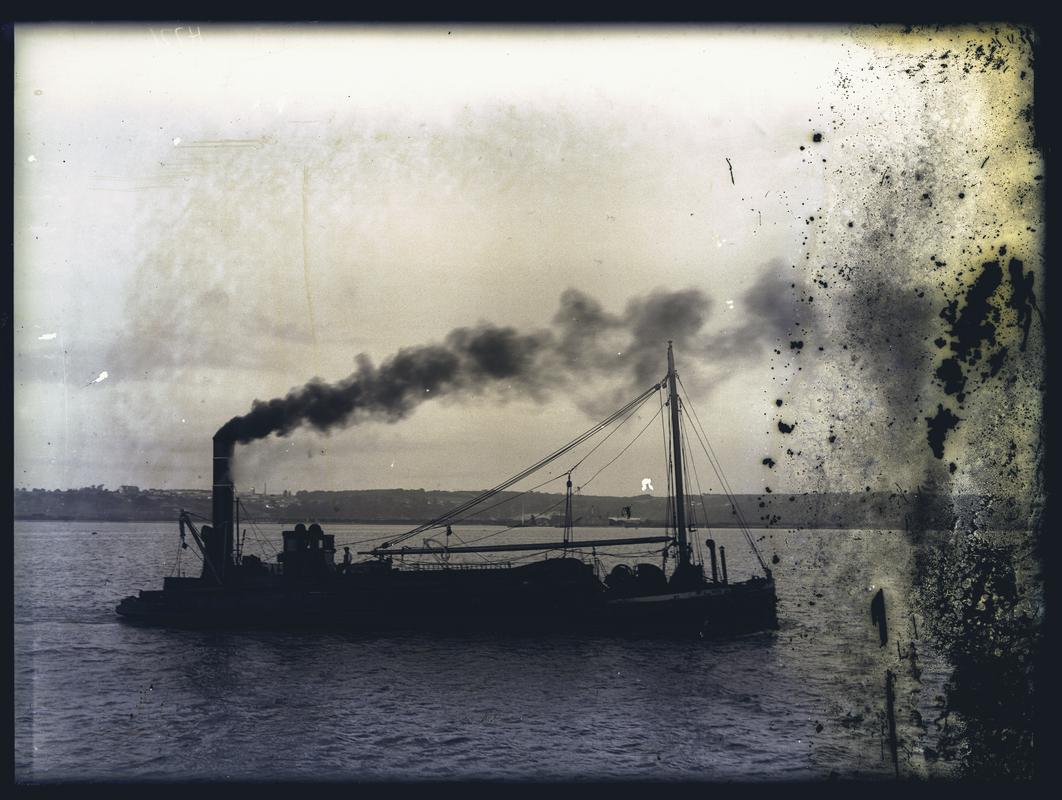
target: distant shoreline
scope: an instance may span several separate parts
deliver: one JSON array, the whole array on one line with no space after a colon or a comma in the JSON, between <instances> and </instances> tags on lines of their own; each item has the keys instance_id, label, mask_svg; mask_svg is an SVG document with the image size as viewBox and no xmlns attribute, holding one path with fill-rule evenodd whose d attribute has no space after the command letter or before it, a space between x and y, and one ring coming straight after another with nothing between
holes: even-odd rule
<instances>
[{"instance_id":1,"label":"distant shoreline","mask_svg":"<svg viewBox=\"0 0 1062 800\"><path fill-rule=\"evenodd\" d=\"M133 523L177 523L177 517L141 518L94 517L80 516L41 516L16 514L13 520L25 522L80 522L105 523L110 522ZM346 525L350 524L371 525L420 525L426 520L419 518L369 519L338 519L316 520L323 525ZM580 522L574 523L574 527L587 528L646 529L661 529L668 527L663 522L655 523L649 522L639 525L613 525L603 522ZM459 524L464 526L540 529L558 529L564 527L553 525L513 525L497 522L465 521ZM301 518L281 519L266 519L256 518L254 522L259 525L291 525L315 521ZM699 526L703 528L739 528L740 524L727 522Z\"/></svg>"},{"instance_id":2,"label":"distant shoreline","mask_svg":"<svg viewBox=\"0 0 1062 800\"><path fill-rule=\"evenodd\" d=\"M767 489L761 494L728 496L707 494L690 499L689 526L701 530L747 527L762 529L949 529L960 520L989 517L994 528L1023 528L1032 510L1012 498L987 499L976 495L939 495L915 492L786 493ZM501 492L487 509L450 521L446 516L464 507L477 493L470 492L407 490L360 490L343 492L307 491L277 495L241 495L239 513L243 522L283 526L313 522L323 525L421 525L430 520L449 521L451 525L563 529L565 495L533 492ZM65 491L15 489L13 517L18 522L146 523L175 523L182 508L191 513L197 524L208 524L213 510L209 491L184 493L123 487L114 492L98 486ZM625 497L574 495L570 517L577 528L662 530L672 517L667 498L648 495ZM638 524L621 524L629 518Z\"/></svg>"}]
</instances>

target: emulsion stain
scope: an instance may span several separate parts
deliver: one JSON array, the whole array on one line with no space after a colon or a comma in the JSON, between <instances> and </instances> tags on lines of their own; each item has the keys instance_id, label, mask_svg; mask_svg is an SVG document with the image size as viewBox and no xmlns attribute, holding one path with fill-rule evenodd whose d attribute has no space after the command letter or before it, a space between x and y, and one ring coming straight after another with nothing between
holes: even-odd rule
<instances>
[{"instance_id":1,"label":"emulsion stain","mask_svg":"<svg viewBox=\"0 0 1062 800\"><path fill-rule=\"evenodd\" d=\"M983 264L981 273L966 294L966 302L962 309L957 311L957 301L952 301L941 312L941 317L950 323L951 349L954 355L944 361L935 373L942 382L946 394L955 395L961 403L965 396L966 373L962 365L973 366L982 358L982 345L994 345L996 329L1000 315L999 310L990 302L1002 279L1002 271L999 261L990 261Z\"/></svg>"},{"instance_id":2,"label":"emulsion stain","mask_svg":"<svg viewBox=\"0 0 1062 800\"><path fill-rule=\"evenodd\" d=\"M776 462L770 457L765 457L761 463L769 468L773 468Z\"/></svg>"},{"instance_id":3,"label":"emulsion stain","mask_svg":"<svg viewBox=\"0 0 1062 800\"><path fill-rule=\"evenodd\" d=\"M1042 317L1036 299L1033 287L1034 281L1034 276L1033 272L1024 273L1023 262L1015 258L1011 258L1008 267L1011 285L1011 296L1008 302L1009 306L1017 311L1018 319L1017 324L1024 330L1020 349L1023 353L1026 349L1033 309Z\"/></svg>"},{"instance_id":4,"label":"emulsion stain","mask_svg":"<svg viewBox=\"0 0 1062 800\"><path fill-rule=\"evenodd\" d=\"M1016 314L1016 320L1007 326L1022 328L1021 351L1025 349L1034 311L1042 319L1033 288L1034 274L1025 272L1023 261L1012 257L1007 264L1011 296L1004 302L1000 290L1003 285L1003 271L1000 260L1008 253L1003 244L998 251L1000 259L983 262L979 273L962 298L950 300L938 315L949 324L948 340L941 336L933 342L942 349L947 344L952 354L941 362L934 373L945 394L955 397L961 407L966 399L972 370L982 364L977 373L983 383L998 374L1008 358L1009 347L997 345L997 334L1002 326L1002 309L1010 307ZM930 425L930 444L937 458L942 458L944 441L948 432L960 420L950 411L938 406L937 416L926 418Z\"/></svg>"},{"instance_id":5,"label":"emulsion stain","mask_svg":"<svg viewBox=\"0 0 1062 800\"><path fill-rule=\"evenodd\" d=\"M936 377L942 382L945 393L951 395L955 395L960 403L965 399L964 389L966 377L957 359L953 357L944 360L935 373Z\"/></svg>"},{"instance_id":6,"label":"emulsion stain","mask_svg":"<svg viewBox=\"0 0 1062 800\"><path fill-rule=\"evenodd\" d=\"M981 375L983 381L995 376L999 371L1008 354L1008 347L1003 347L987 359L988 364L990 369L988 373L982 372Z\"/></svg>"},{"instance_id":7,"label":"emulsion stain","mask_svg":"<svg viewBox=\"0 0 1062 800\"><path fill-rule=\"evenodd\" d=\"M778 428L783 434L787 434L792 432L795 427L796 427L797 423L787 424L781 421L778 421Z\"/></svg>"},{"instance_id":8,"label":"emulsion stain","mask_svg":"<svg viewBox=\"0 0 1062 800\"><path fill-rule=\"evenodd\" d=\"M937 747L960 756L966 778L1029 779L1035 762L1038 711L1029 700L1029 683L1035 680L1040 644L1035 617L1031 615L1014 570L1014 547L993 542L974 530L942 544L925 567L925 581L919 596L926 622L955 668L946 685L942 711L945 722L952 711L963 721L961 725L943 726Z\"/></svg>"},{"instance_id":9,"label":"emulsion stain","mask_svg":"<svg viewBox=\"0 0 1062 800\"><path fill-rule=\"evenodd\" d=\"M954 428L961 419L949 409L944 408L942 404L938 404L937 414L933 417L926 417L928 428L927 439L934 455L938 459L943 459L945 439L948 431Z\"/></svg>"}]
</instances>

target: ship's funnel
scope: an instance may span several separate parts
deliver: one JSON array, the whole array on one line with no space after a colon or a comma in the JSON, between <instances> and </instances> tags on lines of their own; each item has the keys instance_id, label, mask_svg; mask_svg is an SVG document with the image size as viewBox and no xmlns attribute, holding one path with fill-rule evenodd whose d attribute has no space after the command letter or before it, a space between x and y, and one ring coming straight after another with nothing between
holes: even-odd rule
<instances>
[{"instance_id":1,"label":"ship's funnel","mask_svg":"<svg viewBox=\"0 0 1062 800\"><path fill-rule=\"evenodd\" d=\"M213 441L213 466L212 507L213 529L208 549L215 568L222 580L232 560L234 528L233 522L234 502L234 490L231 467L235 444L231 439L216 437Z\"/></svg>"}]
</instances>

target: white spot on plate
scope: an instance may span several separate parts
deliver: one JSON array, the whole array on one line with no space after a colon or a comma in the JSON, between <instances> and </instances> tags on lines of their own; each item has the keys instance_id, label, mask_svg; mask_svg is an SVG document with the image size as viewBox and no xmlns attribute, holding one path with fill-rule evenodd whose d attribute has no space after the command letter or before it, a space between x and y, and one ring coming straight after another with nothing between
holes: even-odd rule
<instances>
[{"instance_id":1,"label":"white spot on plate","mask_svg":"<svg viewBox=\"0 0 1062 800\"><path fill-rule=\"evenodd\" d=\"M105 370L104 370L92 381L88 385L100 383L105 380L109 377L109 373Z\"/></svg>"},{"instance_id":2,"label":"white spot on plate","mask_svg":"<svg viewBox=\"0 0 1062 800\"><path fill-rule=\"evenodd\" d=\"M728 310L734 308L735 304L733 300L732 299L728 299L724 302Z\"/></svg>"},{"instance_id":3,"label":"white spot on plate","mask_svg":"<svg viewBox=\"0 0 1062 800\"><path fill-rule=\"evenodd\" d=\"M37 161L37 160L36 156L32 154L28 156L27 161L31 163L33 163Z\"/></svg>"},{"instance_id":4,"label":"white spot on plate","mask_svg":"<svg viewBox=\"0 0 1062 800\"><path fill-rule=\"evenodd\" d=\"M181 141L182 141L180 137L175 137L172 141L173 145L176 146L180 145Z\"/></svg>"},{"instance_id":5,"label":"white spot on plate","mask_svg":"<svg viewBox=\"0 0 1062 800\"><path fill-rule=\"evenodd\" d=\"M654 491L652 484L651 478L644 478L641 482L641 492L650 492Z\"/></svg>"},{"instance_id":6,"label":"white spot on plate","mask_svg":"<svg viewBox=\"0 0 1062 800\"><path fill-rule=\"evenodd\" d=\"M49 341L55 339L58 335L55 333L47 333L38 337L38 340L45 341Z\"/></svg>"}]
</instances>

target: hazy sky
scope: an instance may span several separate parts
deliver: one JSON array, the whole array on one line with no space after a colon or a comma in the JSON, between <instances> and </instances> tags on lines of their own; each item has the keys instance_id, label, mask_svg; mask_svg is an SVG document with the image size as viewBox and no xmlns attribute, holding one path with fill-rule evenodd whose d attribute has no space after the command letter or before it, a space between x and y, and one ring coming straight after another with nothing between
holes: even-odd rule
<instances>
[{"instance_id":1,"label":"hazy sky","mask_svg":"<svg viewBox=\"0 0 1062 800\"><path fill-rule=\"evenodd\" d=\"M736 490L797 483L761 460L779 451L776 400L816 381L820 363L788 348L812 319L809 217L827 212L839 231L867 218L831 161L873 128L879 143L906 141L913 113L928 114L914 84L898 71L860 98L885 45L842 28L540 29L198 26L178 31L131 26L21 26L16 33L15 122L15 412L16 486L134 485L176 488L208 486L212 434L227 419L314 378L337 382L353 372L362 352L376 365L401 348L441 342L453 328L491 322L529 332L552 329L563 292L574 288L616 316L654 291L699 290L707 298L694 352L676 352L681 374ZM628 384L598 366L585 382L562 382L533 398L506 387L424 403L400 422L369 421L325 435L308 429L240 447L236 479L242 488L479 488L492 485L593 424L587 410L621 396ZM657 424L587 491L635 495L645 476L663 484L661 433ZM654 405L613 439L622 447L658 408ZM651 333L658 351L664 375L667 319ZM627 376L622 341L614 354L616 376ZM964 126L977 127L977 110L966 108Z\"/></svg>"}]
</instances>

